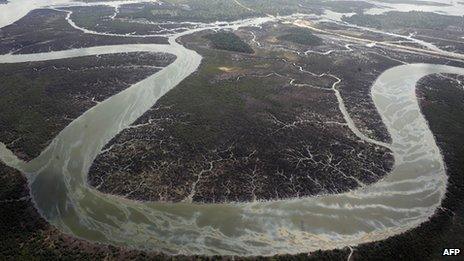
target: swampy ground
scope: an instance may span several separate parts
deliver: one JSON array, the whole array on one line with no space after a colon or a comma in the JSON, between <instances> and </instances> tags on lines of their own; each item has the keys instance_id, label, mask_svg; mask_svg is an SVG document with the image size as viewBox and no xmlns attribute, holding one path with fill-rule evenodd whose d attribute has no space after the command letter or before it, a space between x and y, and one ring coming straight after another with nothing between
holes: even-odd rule
<instances>
[{"instance_id":1,"label":"swampy ground","mask_svg":"<svg viewBox=\"0 0 464 261\"><path fill-rule=\"evenodd\" d=\"M388 260L397 259L414 260L419 259L423 260L440 259L444 248L461 246L464 242L461 236L464 231L463 209L464 195L464 164L464 141L460 138L464 133L464 91L457 81L438 75L433 75L422 79L418 86L418 93L421 98L421 108L426 117L444 155L449 177L449 186L442 208L427 222L408 232L383 241L332 251L319 251L309 254L305 253L295 256L274 256L273 260L346 260L352 250L352 260ZM161 254L126 249L122 248L91 243L65 235L46 222L37 212L29 196L26 180L21 173L2 164L0 168L0 205L3 213L9 214L0 216L0 258L5 259L17 259L29 260L33 259L62 260L129 259L151 259L170 258ZM210 260L221 259L224 257L211 257L207 258L178 256L177 260ZM446 117L441 116L450 111L454 112ZM251 258L247 260L260 260L263 258Z\"/></svg>"},{"instance_id":2,"label":"swampy ground","mask_svg":"<svg viewBox=\"0 0 464 261\"><path fill-rule=\"evenodd\" d=\"M350 130L340 110L334 90L338 90L356 126L368 137L389 143L390 138L369 96L371 84L385 70L400 64L420 62L463 66L462 62L448 57L419 53L426 47L416 40L422 40L448 51L464 54L463 17L423 12L387 12L376 16L362 12L377 5L360 1L344 1L341 5L323 1L241 1L242 7L231 1L196 1L167 1L163 6L156 3L123 5L118 10L105 6L34 10L16 23L0 29L0 53L24 54L105 45L148 43L167 44L167 38L156 34L181 32L205 23L271 15L284 15L300 12L320 15L327 9L341 14L358 13L340 18L350 24L327 21L265 24L261 27L247 27L232 31L203 31L180 38L179 42L204 56L200 68L165 96L129 128L123 131L108 144L92 165L88 178L89 184L102 192L145 201L172 201L219 202L269 200L342 192L374 183L387 175L394 161L388 149L360 141ZM176 58L166 54L131 53L95 56L40 62L0 65L0 140L20 158L27 160L35 158L66 125L96 104L169 65ZM443 154L449 178L448 190L442 206L430 220L407 232L382 241L331 251L320 251L292 256L274 256L275 260L302 259L351 260L439 259L444 248L458 248L464 244L464 138L464 77L453 75L431 75L420 80L417 93L422 110ZM26 180L21 173L2 164L0 168L0 259L85 259L150 259L171 258L164 255L92 243L63 234L45 221L39 214L30 198ZM71 19L79 26L106 34L89 34L76 29L66 21L68 11L72 11ZM192 257L178 256L180 260L221 259L225 257ZM117 37L110 34L152 35L148 37ZM170 26L160 27L155 23L167 21ZM377 30L386 30L392 34L381 33Z\"/></svg>"},{"instance_id":3,"label":"swampy ground","mask_svg":"<svg viewBox=\"0 0 464 261\"><path fill-rule=\"evenodd\" d=\"M210 34L206 32L182 38L181 41L204 56L204 60L198 71L160 100L156 105L129 128L113 139L96 160L89 174L89 183L102 191L140 200L182 201L188 199L201 202L246 201L265 199L287 198L325 193L336 193L374 182L386 174L391 167L392 157L387 149L361 142L348 130L332 89L338 78L330 75L320 76L326 69L322 67L331 58L320 57L315 65L275 45L285 45L294 42L286 40L274 42L275 35L287 36L293 27L271 25L256 33L264 34L256 39L264 48L256 48L255 54L215 50L207 40ZM348 68L347 64L357 63L349 55L337 56L335 58L340 67L333 67L333 73L343 72L347 75L353 72L365 81L365 92L369 90L369 75L373 81L376 75L369 70L378 66L379 73L392 63L388 60L368 62ZM250 30L240 30L236 32L245 39L250 37ZM341 86L352 85L342 81Z\"/></svg>"}]
</instances>

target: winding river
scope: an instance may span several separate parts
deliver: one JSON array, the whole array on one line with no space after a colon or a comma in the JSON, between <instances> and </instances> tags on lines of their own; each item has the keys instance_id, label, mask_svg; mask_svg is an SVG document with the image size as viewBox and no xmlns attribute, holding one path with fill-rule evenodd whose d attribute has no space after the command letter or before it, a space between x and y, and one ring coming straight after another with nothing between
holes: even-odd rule
<instances>
[{"instance_id":1,"label":"winding river","mask_svg":"<svg viewBox=\"0 0 464 261\"><path fill-rule=\"evenodd\" d=\"M28 163L20 161L4 145L0 146L0 157L3 162L20 170L28 176L33 200L41 214L51 223L66 233L92 241L174 254L227 255L238 255L242 256L308 252L320 249L334 249L384 239L412 228L427 220L439 206L446 190L447 178L441 153L420 110L415 93L415 87L418 80L427 75L435 73L464 74L464 68L429 64L410 64L394 67L382 73L372 86L371 94L377 109L392 138L392 143L388 145L394 154L395 164L391 173L378 183L341 194L261 202L213 204L139 202L101 193L87 185L86 178L90 166L105 144L144 113L161 97L195 71L201 63L202 56L175 42L179 36L194 32L196 29L170 37L168 45L145 44L133 45L103 46L46 53L0 56L0 63L14 63L51 60L101 54L142 51L171 53L178 57L173 63L155 74L98 104L68 125L37 158ZM258 25L268 20L259 18L228 25L233 28L253 24Z\"/></svg>"}]
</instances>

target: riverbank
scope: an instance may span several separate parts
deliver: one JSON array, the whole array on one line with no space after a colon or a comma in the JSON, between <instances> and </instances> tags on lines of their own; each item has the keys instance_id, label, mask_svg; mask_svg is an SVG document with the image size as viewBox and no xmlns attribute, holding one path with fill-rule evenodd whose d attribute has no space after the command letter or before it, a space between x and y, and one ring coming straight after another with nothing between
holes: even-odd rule
<instances>
[{"instance_id":1,"label":"riverbank","mask_svg":"<svg viewBox=\"0 0 464 261\"><path fill-rule=\"evenodd\" d=\"M449 179L449 184L446 197L440 210L429 220L417 228L383 241L354 246L351 260L381 260L404 259L436 260L442 258L442 252L444 248L455 248L463 245L464 222L464 179L462 162L464 162L463 141L460 137L464 134L464 107L462 103L463 91L454 83L437 76L429 76L420 81L418 88L421 107L443 153ZM0 258L34 258L51 260L66 257L86 260L121 259L126 258L145 259L170 258L162 255L89 243L64 235L46 223L37 213L29 199L6 203L2 201L0 205L9 215L0 215L2 237L0 244ZM0 166L1 173L0 200L15 200L28 196L26 181L19 172L4 166ZM272 260L346 260L351 251L348 247L341 250L325 251L319 251L309 254L274 256ZM212 258L194 257L177 257L178 260L212 260L225 258L217 256ZM234 260L270 260L270 258L236 258Z\"/></svg>"},{"instance_id":2,"label":"riverbank","mask_svg":"<svg viewBox=\"0 0 464 261\"><path fill-rule=\"evenodd\" d=\"M66 20L67 12L51 9L35 9L22 18L12 24L0 29L0 37L2 40L0 44L0 54L8 54L6 53L21 54L46 52L106 45L129 44L167 44L167 38L163 37L141 37L137 38L131 37L119 37L108 35L97 35L87 34L82 31L72 27Z\"/></svg>"},{"instance_id":3,"label":"riverbank","mask_svg":"<svg viewBox=\"0 0 464 261\"><path fill-rule=\"evenodd\" d=\"M314 199L299 198L287 201L255 202L248 204L201 205L190 204L166 205L156 203L144 204L101 194L87 188L84 180L87 168L104 144L143 114L159 98L178 83L171 80L183 79L198 67L200 57L172 42L182 62L168 67L150 80L137 85L120 95L116 95L87 112L78 121L74 121L56 139L54 144L30 166L31 172L39 173L32 183L32 192L39 207L47 218L68 232L71 227L74 235L113 244L126 243L140 248L151 247L172 253L216 253L240 255L269 254L268 244L276 254L279 248L291 253L300 253L311 249L332 248L326 245L340 243L336 247L342 247L351 244L356 240L349 236L361 231L372 234L362 238L385 238L382 229L386 226L392 226L394 231L388 230L390 235L401 232L405 222L413 228L429 216L443 195L446 182L440 155L427 126L415 107L411 112L399 107L396 114L408 113L417 117L418 121L407 122L403 121L409 134L427 136L423 143L414 144L414 140L401 140L401 146L427 145L422 152L430 157L422 158L421 153L406 154L399 158L401 163L413 162L413 168L426 167L425 171L408 171L407 166L404 174L397 172L386 177L387 181L376 183L371 187L336 196L328 195ZM411 76L414 83L416 79L400 68L383 80L390 82ZM424 72L420 69L452 71L458 70L431 65L427 68L415 65L401 67L416 70L417 76ZM414 86L408 85L398 93L387 93L392 97L400 96L415 106L415 96L404 96L402 91L410 92ZM318 240L331 232L318 234L323 228L347 237L337 242L331 237ZM342 80L336 76L331 76L338 80L328 88L321 88L327 91L332 90L337 93L336 87ZM346 217L347 213L358 217L345 219L340 223L328 219ZM394 186L399 183L411 184L406 192ZM152 83L167 83L166 89L153 88ZM244 232L266 231L264 236L252 234L238 234ZM224 215L211 221L211 213ZM138 231L133 237L126 237L132 231ZM344 107L338 98L340 111L344 111ZM417 223L410 222L412 215L417 218ZM354 221L354 225L346 225L345 220ZM386 112L380 107L379 113L384 117ZM311 238L315 228L318 238ZM229 66L220 66L226 71L230 71ZM401 155L402 151L396 147L396 152ZM397 133L392 140L402 136ZM414 175L411 179L407 180L407 175ZM209 252L197 252L199 248ZM395 200L384 200L393 196ZM340 229L334 225L345 225ZM218 237L222 244L216 244ZM423 134L414 130L424 130ZM177 237L170 236L172 231ZM306 71L300 66L300 72ZM413 128L407 129L408 123ZM194 239L184 239L190 236Z\"/></svg>"},{"instance_id":4,"label":"riverbank","mask_svg":"<svg viewBox=\"0 0 464 261\"><path fill-rule=\"evenodd\" d=\"M418 227L401 234L382 241L353 246L352 260L439 260L443 258L442 253L445 248L461 248L464 244L464 187L464 142L462 138L464 134L464 94L463 85L452 79L458 79L462 80L462 76L450 75L446 78L438 75L432 75L423 78L418 84L417 88L421 109L425 116L443 154L448 176L448 185L446 195L441 206L431 218ZM315 258L321 257L338 260L340 256L339 251L319 251L311 256ZM350 249L343 249L343 256L349 256ZM295 257L286 256L291 259L299 259L307 256L300 255Z\"/></svg>"},{"instance_id":5,"label":"riverbank","mask_svg":"<svg viewBox=\"0 0 464 261\"><path fill-rule=\"evenodd\" d=\"M271 44L292 48L286 41L272 42L269 38L287 33L296 27L270 24L261 30L241 29L236 32L245 40L252 33L261 34L257 39L263 48L256 48L256 55L214 49L205 37L209 32L204 32L182 37L180 41L205 57L198 71L173 89L129 128L124 130L107 144L91 167L88 178L89 183L100 191L136 200L176 202L188 200L205 203L234 202L244 202L259 200L287 199L327 193L335 194L376 182L389 172L393 164L393 157L388 149L368 143L362 143L349 129L340 110L332 88L337 79L328 75L322 75L329 60L334 57L339 65L332 72L342 78L339 88L344 89L348 86L357 86L367 94L377 72L383 71L383 67L378 68L379 61L386 62L385 68L393 63L381 57L377 59L360 48L358 54L347 53L342 56L321 57L318 62L309 62L311 58L299 58L290 51L274 49ZM370 63L362 64L356 62L360 55ZM354 97L349 102L361 103L361 99ZM385 130L379 129L383 137L389 137ZM354 70L357 78L347 77ZM308 73L301 73L300 63ZM298 48L308 48L304 44ZM370 118L363 121L371 123Z\"/></svg>"},{"instance_id":6,"label":"riverbank","mask_svg":"<svg viewBox=\"0 0 464 261\"><path fill-rule=\"evenodd\" d=\"M0 99L0 108L2 112L0 116L0 140L21 159L30 160L37 157L56 135L71 122L93 106L138 82L157 72L174 61L175 56L161 53L138 52L138 53L115 54L95 56L90 56L50 61L10 64L0 64L1 75L0 80L3 84L0 88L2 95Z\"/></svg>"},{"instance_id":7,"label":"riverbank","mask_svg":"<svg viewBox=\"0 0 464 261\"><path fill-rule=\"evenodd\" d=\"M7 260L113 260L142 259L168 258L166 256L159 254L127 249L118 247L97 244L70 236L63 233L48 223L40 216L30 198L27 182L26 178L19 172L0 163L0 207L3 213L9 213L0 215L0 260Z\"/></svg>"}]
</instances>

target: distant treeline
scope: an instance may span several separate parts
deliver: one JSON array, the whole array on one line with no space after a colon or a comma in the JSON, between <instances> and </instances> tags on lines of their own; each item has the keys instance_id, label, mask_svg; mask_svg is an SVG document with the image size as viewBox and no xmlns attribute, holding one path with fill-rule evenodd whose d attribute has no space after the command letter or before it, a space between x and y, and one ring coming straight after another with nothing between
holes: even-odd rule
<instances>
[{"instance_id":1,"label":"distant treeline","mask_svg":"<svg viewBox=\"0 0 464 261\"><path fill-rule=\"evenodd\" d=\"M118 17L130 19L146 19L150 21L172 21L181 22L186 21L203 22L230 21L259 16L264 16L264 14L251 10L246 9L238 5L234 1L224 0L165 0L162 5L148 3L127 5L126 8L122 8L120 14L119 12ZM143 7L144 8L137 8L135 7Z\"/></svg>"},{"instance_id":2,"label":"distant treeline","mask_svg":"<svg viewBox=\"0 0 464 261\"><path fill-rule=\"evenodd\" d=\"M231 21L235 20L268 15L287 15L297 13L323 13L325 9L329 9L333 11L345 13L356 12L362 12L365 10L376 6L375 4L359 1L350 0L333 2L322 0L241 0L237 1L229 0L164 0L162 5L151 3L143 3L124 5L120 10L117 17L131 19L146 19L150 21L189 21L202 22ZM89 1L98 1L96 0L86 0Z\"/></svg>"},{"instance_id":3,"label":"distant treeline","mask_svg":"<svg viewBox=\"0 0 464 261\"><path fill-rule=\"evenodd\" d=\"M412 27L410 28L431 29L442 30L447 28L450 26L461 28L464 30L464 17L443 15L429 12L412 11L408 12L403 12L394 11L379 15L357 14L350 17L344 16L341 20L351 23L364 26L387 29L401 28L405 28Z\"/></svg>"}]
</instances>

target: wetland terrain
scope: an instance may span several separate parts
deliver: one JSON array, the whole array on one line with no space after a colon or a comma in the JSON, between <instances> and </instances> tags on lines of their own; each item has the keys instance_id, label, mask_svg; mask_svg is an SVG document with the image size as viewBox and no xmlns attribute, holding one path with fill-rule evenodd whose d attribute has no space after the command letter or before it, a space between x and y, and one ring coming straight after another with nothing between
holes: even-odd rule
<instances>
[{"instance_id":1,"label":"wetland terrain","mask_svg":"<svg viewBox=\"0 0 464 261\"><path fill-rule=\"evenodd\" d=\"M13 0L0 6L0 12L20 7L25 16L2 18L0 32L0 151L1 259L170 259L254 259L375 260L440 258L444 248L460 248L464 243L463 231L464 113L464 17L454 11L464 9L461 3L402 1L241 0L121 1L53 1L24 3Z\"/></svg>"}]
</instances>

